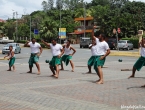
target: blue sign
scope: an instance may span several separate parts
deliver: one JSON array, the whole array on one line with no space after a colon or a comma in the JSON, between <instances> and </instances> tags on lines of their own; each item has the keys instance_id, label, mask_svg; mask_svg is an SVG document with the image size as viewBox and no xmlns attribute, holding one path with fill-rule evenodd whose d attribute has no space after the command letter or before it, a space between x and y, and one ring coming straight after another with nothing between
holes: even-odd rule
<instances>
[{"instance_id":1,"label":"blue sign","mask_svg":"<svg viewBox=\"0 0 145 110\"><path fill-rule=\"evenodd\" d=\"M39 33L38 29L34 29L34 34L38 34Z\"/></svg>"}]
</instances>

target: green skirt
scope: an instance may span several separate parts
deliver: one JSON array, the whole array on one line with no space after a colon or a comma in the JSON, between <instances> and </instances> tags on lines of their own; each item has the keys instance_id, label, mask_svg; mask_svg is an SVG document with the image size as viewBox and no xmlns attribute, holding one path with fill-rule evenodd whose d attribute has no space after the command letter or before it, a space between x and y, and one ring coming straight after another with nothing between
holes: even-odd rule
<instances>
[{"instance_id":1,"label":"green skirt","mask_svg":"<svg viewBox=\"0 0 145 110\"><path fill-rule=\"evenodd\" d=\"M66 67L69 63L69 62L72 58L72 56L68 55L63 55L61 59L62 62L63 60L66 65Z\"/></svg>"},{"instance_id":2,"label":"green skirt","mask_svg":"<svg viewBox=\"0 0 145 110\"><path fill-rule=\"evenodd\" d=\"M136 62L134 65L135 69L136 68L139 72L144 65L145 67L145 57L143 57L141 56Z\"/></svg>"},{"instance_id":3,"label":"green skirt","mask_svg":"<svg viewBox=\"0 0 145 110\"><path fill-rule=\"evenodd\" d=\"M31 54L30 58L29 59L29 63L28 61L29 65L29 66L33 67L33 64L38 62L39 60L39 56L38 56L35 54Z\"/></svg>"},{"instance_id":4,"label":"green skirt","mask_svg":"<svg viewBox=\"0 0 145 110\"><path fill-rule=\"evenodd\" d=\"M53 57L50 62L50 64L49 62L50 66L56 67L54 66L59 65L61 64L61 58L58 58L58 56L53 56Z\"/></svg>"},{"instance_id":5,"label":"green skirt","mask_svg":"<svg viewBox=\"0 0 145 110\"><path fill-rule=\"evenodd\" d=\"M88 66L93 66L95 61L96 61L97 56L91 56L89 60L88 61Z\"/></svg>"},{"instance_id":6,"label":"green skirt","mask_svg":"<svg viewBox=\"0 0 145 110\"><path fill-rule=\"evenodd\" d=\"M15 57L12 57L9 62L9 67L12 67L14 65L15 61Z\"/></svg>"},{"instance_id":7,"label":"green skirt","mask_svg":"<svg viewBox=\"0 0 145 110\"><path fill-rule=\"evenodd\" d=\"M101 60L100 59L101 56L96 56L96 58L94 64L94 68L97 73L98 71L97 67L100 66L102 67L104 65L106 58L105 58Z\"/></svg>"}]
</instances>

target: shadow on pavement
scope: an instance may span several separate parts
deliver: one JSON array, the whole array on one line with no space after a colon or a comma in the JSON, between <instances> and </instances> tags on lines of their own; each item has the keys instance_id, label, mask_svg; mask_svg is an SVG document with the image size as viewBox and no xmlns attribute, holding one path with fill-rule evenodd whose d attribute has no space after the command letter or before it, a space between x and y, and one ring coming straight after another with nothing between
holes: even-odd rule
<instances>
[{"instance_id":1,"label":"shadow on pavement","mask_svg":"<svg viewBox=\"0 0 145 110\"><path fill-rule=\"evenodd\" d=\"M78 80L81 81L86 81L84 82L88 81L86 82L96 83L96 81L92 80Z\"/></svg>"},{"instance_id":2,"label":"shadow on pavement","mask_svg":"<svg viewBox=\"0 0 145 110\"><path fill-rule=\"evenodd\" d=\"M137 86L133 86L135 87L128 87L127 90L136 88L140 88L145 89L145 87Z\"/></svg>"},{"instance_id":3,"label":"shadow on pavement","mask_svg":"<svg viewBox=\"0 0 145 110\"><path fill-rule=\"evenodd\" d=\"M18 73L21 74L38 74L36 73L29 73L26 72L22 73Z\"/></svg>"},{"instance_id":4,"label":"shadow on pavement","mask_svg":"<svg viewBox=\"0 0 145 110\"><path fill-rule=\"evenodd\" d=\"M128 79L140 78L145 79L145 77L132 77L134 78L130 78Z\"/></svg>"},{"instance_id":5,"label":"shadow on pavement","mask_svg":"<svg viewBox=\"0 0 145 110\"><path fill-rule=\"evenodd\" d=\"M96 75L98 73L81 73L84 75Z\"/></svg>"}]
</instances>

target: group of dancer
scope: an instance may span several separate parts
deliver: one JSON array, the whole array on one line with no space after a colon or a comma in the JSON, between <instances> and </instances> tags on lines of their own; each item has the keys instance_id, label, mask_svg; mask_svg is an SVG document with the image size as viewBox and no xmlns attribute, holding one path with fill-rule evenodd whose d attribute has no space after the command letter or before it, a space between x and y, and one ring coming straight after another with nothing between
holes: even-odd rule
<instances>
[{"instance_id":1,"label":"group of dancer","mask_svg":"<svg viewBox=\"0 0 145 110\"><path fill-rule=\"evenodd\" d=\"M58 79L60 70L64 70L63 63L63 61L66 65L67 66L70 62L72 69L71 71L74 72L74 64L72 61L72 57L76 52L76 51L71 45L71 41L67 39L67 43L63 45L58 44L56 40L54 39L50 42L52 43L48 43L43 40L42 39L42 43L46 45L47 47L51 49L52 56L53 56L50 62L49 63L51 72L54 74L50 75ZM110 54L110 49L106 41L105 40L105 36L104 34L100 34L98 37L92 36L92 43L93 44L89 45L89 49L91 49L91 51L92 55L88 61L88 73L92 73L91 68L93 66L99 78L96 82L98 84L102 84L104 83L103 74L102 68L105 62L106 57ZM29 71L26 73L32 73L32 69L34 63L35 64L38 70L38 75L40 75L40 66L38 62L39 61L39 57L42 53L43 50L40 44L36 42L36 38L32 38L30 43L29 41L23 46L28 47L32 48L31 49L31 54L29 60ZM137 70L139 71L145 64L145 39L141 39L143 40L139 43L139 45L141 48L141 56L134 65L132 71L132 75L128 78L131 78L135 76L135 71ZM3 58L9 57L8 60L10 60L9 63L9 67L8 71L11 71L12 66L14 71L15 69L15 65L14 67L15 59L15 55L13 50L13 46L10 46L9 49L10 51L7 56L6 56ZM61 65L61 69L59 69L59 65ZM145 87L145 85L141 86L144 87ZM72 52L73 50L73 54Z\"/></svg>"}]
</instances>

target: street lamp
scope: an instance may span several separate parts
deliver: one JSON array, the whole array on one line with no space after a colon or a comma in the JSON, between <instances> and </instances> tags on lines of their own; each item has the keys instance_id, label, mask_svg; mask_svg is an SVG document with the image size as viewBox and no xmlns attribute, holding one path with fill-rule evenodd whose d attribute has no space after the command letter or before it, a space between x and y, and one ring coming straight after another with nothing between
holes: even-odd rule
<instances>
[{"instance_id":1,"label":"street lamp","mask_svg":"<svg viewBox=\"0 0 145 110\"><path fill-rule=\"evenodd\" d=\"M85 2L83 3L84 11L84 38L86 35L86 11Z\"/></svg>"},{"instance_id":2,"label":"street lamp","mask_svg":"<svg viewBox=\"0 0 145 110\"><path fill-rule=\"evenodd\" d=\"M18 14L16 10L13 14L13 16L16 15L16 40L18 37L18 23L17 16ZM12 11L14 11L13 9ZM14 38L14 40L15 40L15 39Z\"/></svg>"},{"instance_id":3,"label":"street lamp","mask_svg":"<svg viewBox=\"0 0 145 110\"><path fill-rule=\"evenodd\" d=\"M60 24L59 29L59 33L60 45L61 43L61 12L62 4L62 0L60 0Z\"/></svg>"},{"instance_id":4,"label":"street lamp","mask_svg":"<svg viewBox=\"0 0 145 110\"><path fill-rule=\"evenodd\" d=\"M86 37L86 9L85 2L83 2L84 14L84 37ZM80 3L81 3L81 1L77 1Z\"/></svg>"},{"instance_id":5,"label":"street lamp","mask_svg":"<svg viewBox=\"0 0 145 110\"><path fill-rule=\"evenodd\" d=\"M31 39L31 14L30 16L30 41Z\"/></svg>"}]
</instances>

